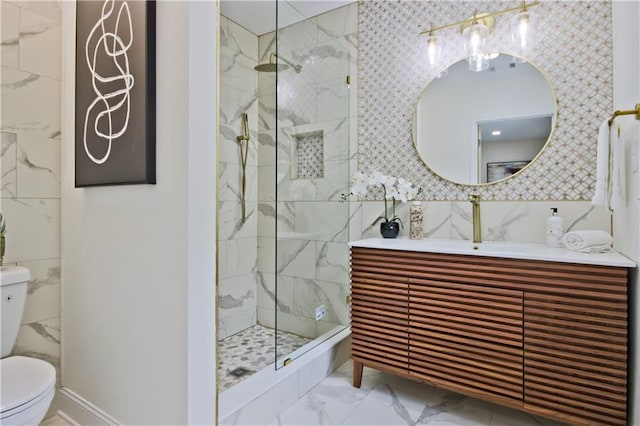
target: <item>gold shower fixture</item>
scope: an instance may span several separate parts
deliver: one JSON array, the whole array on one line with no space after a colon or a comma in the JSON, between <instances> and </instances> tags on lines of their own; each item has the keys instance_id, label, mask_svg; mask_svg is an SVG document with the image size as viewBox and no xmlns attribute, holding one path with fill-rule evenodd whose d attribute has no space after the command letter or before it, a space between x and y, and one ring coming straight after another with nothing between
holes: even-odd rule
<instances>
[{"instance_id":1,"label":"gold shower fixture","mask_svg":"<svg viewBox=\"0 0 640 426\"><path fill-rule=\"evenodd\" d=\"M479 13L475 12L473 16L464 20L436 27L432 23L429 29L419 33L427 36L427 51L428 61L432 69L437 67L441 51L441 42L435 32L458 26L464 41L466 55L469 62L469 68L474 71L482 71L488 68L492 52L487 52L485 46L487 36L491 33L496 25L496 16L517 12L509 23L512 41L517 52L522 53L530 47L532 35L532 20L528 9L540 4L539 0L528 4L524 0L519 7L514 7L491 13Z\"/></svg>"}]
</instances>

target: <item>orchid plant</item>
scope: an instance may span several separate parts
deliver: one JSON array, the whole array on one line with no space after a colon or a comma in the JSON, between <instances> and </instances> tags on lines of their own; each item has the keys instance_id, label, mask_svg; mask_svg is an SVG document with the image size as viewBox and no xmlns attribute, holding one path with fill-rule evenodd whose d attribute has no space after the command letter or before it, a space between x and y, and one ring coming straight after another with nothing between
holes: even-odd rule
<instances>
[{"instance_id":1,"label":"orchid plant","mask_svg":"<svg viewBox=\"0 0 640 426\"><path fill-rule=\"evenodd\" d=\"M352 182L350 195L361 197L365 195L370 188L375 188L379 187L383 190L385 210L384 211L384 216L380 216L379 219L384 219L385 222L392 222L397 221L402 222L396 214L396 201L402 202L406 202L413 199L421 192L421 188L414 187L412 183L402 178L398 178L384 174L378 171L374 171L370 174L366 174L358 171L352 177ZM392 200L392 212L391 217L388 213L388 200Z\"/></svg>"}]
</instances>

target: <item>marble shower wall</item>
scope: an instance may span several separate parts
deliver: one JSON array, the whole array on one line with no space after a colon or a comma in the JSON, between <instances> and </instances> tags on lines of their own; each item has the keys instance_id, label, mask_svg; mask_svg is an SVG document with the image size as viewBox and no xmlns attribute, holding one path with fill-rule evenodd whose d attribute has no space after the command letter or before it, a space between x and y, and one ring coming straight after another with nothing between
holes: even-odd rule
<instances>
[{"instance_id":1,"label":"marble shower wall","mask_svg":"<svg viewBox=\"0 0 640 426\"><path fill-rule=\"evenodd\" d=\"M348 203L340 203L340 195L348 190L351 163L356 151L357 111L357 5L355 3L277 30L277 52L303 68L299 74L291 68L278 73L278 91L275 74L259 73L259 138L258 271L258 323L274 327L276 304L279 329L314 339L326 331L348 324L348 308L344 299L348 293ZM309 142L318 143L320 133L322 147L314 146L312 151L323 150L322 161L303 173L294 166L304 164L297 157L306 150L300 144ZM276 33L270 33L259 37L259 62L268 62L270 53L276 51ZM315 308L321 305L326 307L326 317L320 321L315 321ZM346 84L346 76L351 75L351 86ZM278 278L276 303L275 276L277 272ZM276 219L277 223L277 250L276 245Z\"/></svg>"},{"instance_id":2,"label":"marble shower wall","mask_svg":"<svg viewBox=\"0 0 640 426\"><path fill-rule=\"evenodd\" d=\"M258 243L257 239L258 143L258 77L254 69L258 62L258 37L225 17L220 16L220 100L218 164L219 257L218 261L219 281L218 295L219 319L218 327L220 339L236 333L256 324L257 290L257 257ZM236 136L242 134L242 120L240 116L247 112L250 132L246 170L246 222L241 222L241 166L240 151Z\"/></svg>"},{"instance_id":3,"label":"marble shower wall","mask_svg":"<svg viewBox=\"0 0 640 426\"><path fill-rule=\"evenodd\" d=\"M17 264L29 268L32 274L22 323L13 353L43 359L54 365L59 373L60 361L60 202L61 95L62 17L58 1L41 2L1 0L0 4L1 26L1 83L2 87L1 110L1 210L7 224L5 264Z\"/></svg>"}]
</instances>

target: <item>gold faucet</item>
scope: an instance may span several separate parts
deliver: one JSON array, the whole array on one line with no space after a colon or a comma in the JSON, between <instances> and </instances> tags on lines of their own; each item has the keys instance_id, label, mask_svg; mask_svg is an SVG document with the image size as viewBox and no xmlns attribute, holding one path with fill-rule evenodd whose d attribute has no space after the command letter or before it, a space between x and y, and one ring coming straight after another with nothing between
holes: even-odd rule
<instances>
[{"instance_id":1,"label":"gold faucet","mask_svg":"<svg viewBox=\"0 0 640 426\"><path fill-rule=\"evenodd\" d=\"M470 194L470 201L472 205L473 232L473 243L482 243L481 230L480 202L480 195L476 194Z\"/></svg>"}]
</instances>

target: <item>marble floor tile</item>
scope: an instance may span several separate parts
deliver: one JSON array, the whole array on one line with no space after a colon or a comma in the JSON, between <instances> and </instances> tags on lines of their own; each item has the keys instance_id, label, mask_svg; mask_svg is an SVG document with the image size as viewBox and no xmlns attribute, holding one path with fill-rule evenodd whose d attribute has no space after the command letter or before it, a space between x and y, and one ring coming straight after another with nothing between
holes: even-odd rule
<instances>
[{"instance_id":1,"label":"marble floor tile","mask_svg":"<svg viewBox=\"0 0 640 426\"><path fill-rule=\"evenodd\" d=\"M315 426L334 425L354 426L358 425L411 426L425 425L432 426L563 426L563 424L451 392L435 388L430 385L413 381L364 367L362 387L358 389L352 386L352 362L348 361L306 394L292 406L272 421L268 426Z\"/></svg>"},{"instance_id":2,"label":"marble floor tile","mask_svg":"<svg viewBox=\"0 0 640 426\"><path fill-rule=\"evenodd\" d=\"M218 345L219 393L246 379L256 372L273 364L276 359L276 337L275 330L258 324L221 340ZM308 343L311 339L284 332L278 332L277 351L278 357L292 352ZM235 369L240 367L249 371L240 378L229 373Z\"/></svg>"}]
</instances>

